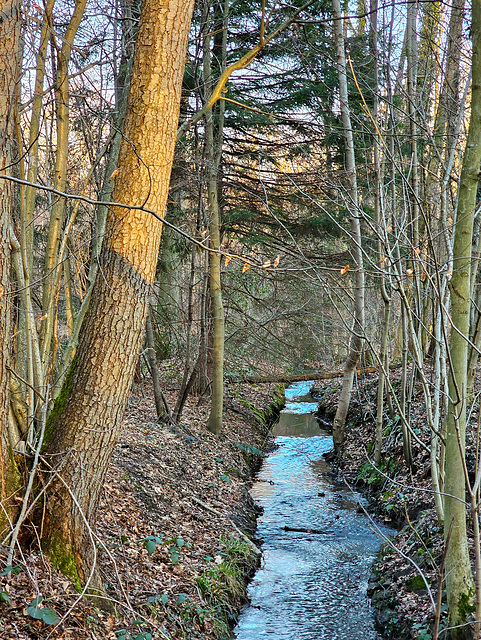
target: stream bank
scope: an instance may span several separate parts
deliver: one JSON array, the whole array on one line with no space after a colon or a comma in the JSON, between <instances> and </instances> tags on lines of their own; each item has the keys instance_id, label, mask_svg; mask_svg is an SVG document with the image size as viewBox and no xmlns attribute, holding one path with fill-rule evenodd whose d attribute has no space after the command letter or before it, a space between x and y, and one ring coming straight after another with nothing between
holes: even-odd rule
<instances>
[{"instance_id":1,"label":"stream bank","mask_svg":"<svg viewBox=\"0 0 481 640\"><path fill-rule=\"evenodd\" d=\"M0 635L3 640L98 640L218 640L228 638L237 613L243 603L246 583L259 561L249 538L242 532L253 533L256 514L249 492L252 465L256 464L268 440L268 423L273 412L272 401L280 403L277 385L229 385L226 389L225 416L222 434L216 437L205 429L210 405L190 396L180 423L176 426L157 424L152 390L149 379L134 388L123 424L123 430L107 476L97 524L97 551L106 593L115 607L115 613L101 610L86 598L80 599L71 582L56 572L35 545L24 550L24 556L15 560L16 570L0 577ZM42 605L58 616L54 625L32 616L27 610L40 593L43 599ZM176 400L176 387L164 383L165 394L171 407ZM0 560L5 558L0 548Z\"/></svg>"},{"instance_id":2,"label":"stream bank","mask_svg":"<svg viewBox=\"0 0 481 640\"><path fill-rule=\"evenodd\" d=\"M346 423L346 441L342 457L333 461L339 474L366 496L371 509L387 524L396 526L399 530L391 545L383 545L373 569L369 583L369 590L378 625L387 640L431 640L434 618L432 599L436 600L438 589L438 568L442 560L443 546L442 531L436 518L431 488L429 455L417 442L413 442L414 467L411 474L406 469L403 459L401 424L398 417L385 416L382 462L378 469L373 463L372 456L374 437L378 374L372 373L357 378ZM334 416L341 385L340 379L315 383L315 395L320 404L320 415L328 422ZM421 441L429 445L430 433L426 426L425 411L422 391L415 393L411 410L411 425ZM446 605L442 604L440 630L445 626ZM398 374L395 370L390 373L392 385L396 386ZM422 576L427 580L428 590Z\"/></svg>"},{"instance_id":3,"label":"stream bank","mask_svg":"<svg viewBox=\"0 0 481 640\"><path fill-rule=\"evenodd\" d=\"M257 537L262 539L263 563L248 588L250 604L242 612L234 633L236 640L258 640L267 637L277 640L321 640L351 640L356 637L372 640L380 639L375 627L367 591L370 568L381 543L379 536L388 536L392 531L365 516L363 498L333 478L331 468L324 458L326 453L332 450L332 436L321 429L313 414L317 409L317 404L309 394L309 383L297 383L286 388L286 406L272 432L276 445L264 460L252 489L252 496L263 509L258 521Z\"/></svg>"}]
</instances>

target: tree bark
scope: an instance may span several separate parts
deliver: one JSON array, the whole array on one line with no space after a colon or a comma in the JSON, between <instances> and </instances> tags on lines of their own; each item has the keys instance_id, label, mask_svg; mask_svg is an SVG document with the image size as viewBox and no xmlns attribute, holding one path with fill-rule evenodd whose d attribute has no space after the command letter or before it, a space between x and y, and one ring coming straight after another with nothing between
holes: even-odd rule
<instances>
[{"instance_id":1,"label":"tree bark","mask_svg":"<svg viewBox=\"0 0 481 640\"><path fill-rule=\"evenodd\" d=\"M449 343L450 366L449 377L449 403L446 426L445 493L445 540L452 524L452 532L446 556L446 582L449 626L464 625L468 612L467 607L473 599L474 585L470 564L466 526L466 498L465 454L467 371L469 323L471 302L470 295L470 279L473 224L481 156L481 0L474 0L472 7L472 37L473 41L471 114L468 135L463 160L458 198L454 236L453 274L450 283L452 306L451 320L452 326ZM451 631L451 638L468 638L466 626Z\"/></svg>"},{"instance_id":2,"label":"tree bark","mask_svg":"<svg viewBox=\"0 0 481 640\"><path fill-rule=\"evenodd\" d=\"M54 564L73 578L77 585L98 586L95 574L95 541L92 533L104 479L119 432L119 428L141 348L149 299L154 278L162 227L161 222L145 211L111 207L107 223L107 236L100 257L101 278L96 281L89 310L80 334L77 353L49 419L46 432L47 459L51 467L51 482L47 496L43 540ZM143 206L163 215L166 203L176 135L186 48L194 0L144 0L135 53L124 131L113 195L114 201Z\"/></svg>"},{"instance_id":3,"label":"tree bark","mask_svg":"<svg viewBox=\"0 0 481 640\"><path fill-rule=\"evenodd\" d=\"M349 197L351 244L355 270L354 311L354 322L350 340L349 351L345 364L343 378L343 384L333 425L333 439L335 450L339 451L344 441L344 428L351 397L353 382L362 347L364 331L364 298L365 292L363 259L361 241L360 212L357 187L357 176L354 145L348 98L348 94L345 47L339 0L333 0L333 12L337 57L337 68L339 80L340 105L346 152L346 166L349 184Z\"/></svg>"},{"instance_id":4,"label":"tree bark","mask_svg":"<svg viewBox=\"0 0 481 640\"><path fill-rule=\"evenodd\" d=\"M2 181L0 188L0 498L3 507L0 511L0 530L7 524L13 513L13 504L8 500L19 481L13 457L12 444L9 438L9 373L7 369L10 357L11 332L10 325L10 308L12 303L9 297L10 255L10 228L13 208L14 186L8 181ZM8 0L1 3L0 14L0 165L4 173L11 174L11 167L14 157L14 117L16 86L19 81L18 72L18 48L20 29L20 14L21 2L17 0Z\"/></svg>"},{"instance_id":5,"label":"tree bark","mask_svg":"<svg viewBox=\"0 0 481 640\"><path fill-rule=\"evenodd\" d=\"M223 124L225 103L221 100L217 114L217 125L214 129L214 115L213 106L206 111L206 151L207 173L208 209L210 218L209 229L210 236L209 241L210 246L213 251L209 253L209 267L210 289L213 319L212 372L212 385L211 408L207 424L208 430L216 434L221 433L223 412L225 323L221 276L221 256L219 252L221 241L221 216L218 181L223 142ZM228 10L228 1L226 1L222 15L222 23L223 27L220 51L210 51L210 37L205 37L204 52L204 80L207 87L211 85L212 68L211 57L216 53L220 56L222 73L225 67L226 41L226 25L225 20ZM208 29L210 23L206 21Z\"/></svg>"}]
</instances>

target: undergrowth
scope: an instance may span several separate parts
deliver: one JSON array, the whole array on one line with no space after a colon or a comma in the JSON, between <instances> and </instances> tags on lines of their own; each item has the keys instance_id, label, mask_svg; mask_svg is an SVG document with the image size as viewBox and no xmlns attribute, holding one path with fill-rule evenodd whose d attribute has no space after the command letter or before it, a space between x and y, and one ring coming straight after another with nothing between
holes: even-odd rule
<instances>
[{"instance_id":1,"label":"undergrowth","mask_svg":"<svg viewBox=\"0 0 481 640\"><path fill-rule=\"evenodd\" d=\"M214 556L208 558L209 565L196 580L199 593L204 602L209 608L209 615L215 635L220 640L229 639L230 631L236 620L236 614L243 602L246 585L257 564L257 558L248 542L229 535L221 538L220 549Z\"/></svg>"}]
</instances>

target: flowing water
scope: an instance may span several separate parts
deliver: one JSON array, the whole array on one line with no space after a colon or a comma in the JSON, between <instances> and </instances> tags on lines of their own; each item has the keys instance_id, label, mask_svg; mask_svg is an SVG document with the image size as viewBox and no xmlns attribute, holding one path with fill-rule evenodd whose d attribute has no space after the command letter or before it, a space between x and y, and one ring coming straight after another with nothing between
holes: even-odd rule
<instances>
[{"instance_id":1,"label":"flowing water","mask_svg":"<svg viewBox=\"0 0 481 640\"><path fill-rule=\"evenodd\" d=\"M366 593L370 567L381 544L380 538L371 530L373 525L359 507L363 499L330 476L330 467L321 456L332 449L332 437L320 429L312 413L318 408L309 395L310 383L298 383L286 389L286 405L273 432L278 446L264 461L252 490L253 498L265 509L258 521L257 536L262 539L263 561L248 589L250 603L241 613L234 635L237 640L259 640L267 637L271 640L373 640L381 637L375 631L371 609ZM381 527L383 535L391 532Z\"/></svg>"}]
</instances>

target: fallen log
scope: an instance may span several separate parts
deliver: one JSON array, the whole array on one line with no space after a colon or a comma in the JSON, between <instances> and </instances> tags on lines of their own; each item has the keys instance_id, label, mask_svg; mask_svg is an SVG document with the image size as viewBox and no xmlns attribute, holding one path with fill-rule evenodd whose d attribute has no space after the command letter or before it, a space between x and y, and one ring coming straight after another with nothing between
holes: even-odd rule
<instances>
[{"instance_id":1,"label":"fallen log","mask_svg":"<svg viewBox=\"0 0 481 640\"><path fill-rule=\"evenodd\" d=\"M262 376L246 376L242 378L235 377L228 377L228 381L231 383L248 383L252 384L273 383L290 383L314 380L312 381L331 379L343 376L343 371L336 371L332 372L327 372L304 374L297 375L295 374L277 374ZM357 369L357 375L360 376L376 372L378 368L373 366L361 369Z\"/></svg>"}]
</instances>

